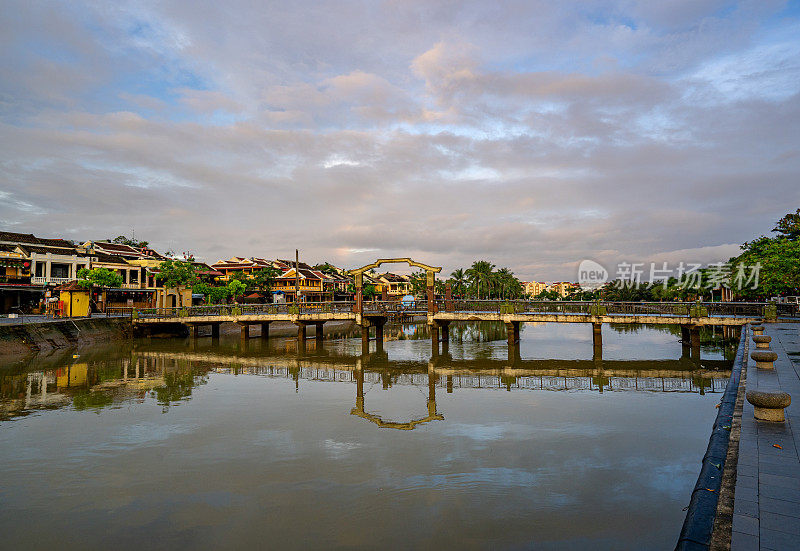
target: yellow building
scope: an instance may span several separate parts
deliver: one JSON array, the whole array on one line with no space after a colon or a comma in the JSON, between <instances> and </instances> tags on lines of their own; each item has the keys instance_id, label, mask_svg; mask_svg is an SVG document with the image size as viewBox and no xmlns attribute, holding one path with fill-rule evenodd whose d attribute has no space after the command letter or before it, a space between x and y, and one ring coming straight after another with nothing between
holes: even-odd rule
<instances>
[{"instance_id":1,"label":"yellow building","mask_svg":"<svg viewBox=\"0 0 800 551\"><path fill-rule=\"evenodd\" d=\"M305 269L301 267L299 270L299 278L295 277L295 268L290 268L274 279L273 292L282 292L286 298L286 302L296 302L295 289L296 281L299 285L298 288L303 301L321 301L326 300L326 291L323 284L327 277L320 272L312 269Z\"/></svg>"},{"instance_id":2,"label":"yellow building","mask_svg":"<svg viewBox=\"0 0 800 551\"><path fill-rule=\"evenodd\" d=\"M85 317L89 315L90 301L90 294L89 290L82 287L76 282L71 282L55 288L59 293L59 297L61 317Z\"/></svg>"},{"instance_id":3,"label":"yellow building","mask_svg":"<svg viewBox=\"0 0 800 551\"><path fill-rule=\"evenodd\" d=\"M547 290L547 286L544 282L532 281L524 284L524 290L527 295L534 297Z\"/></svg>"},{"instance_id":4,"label":"yellow building","mask_svg":"<svg viewBox=\"0 0 800 551\"><path fill-rule=\"evenodd\" d=\"M375 279L380 286L379 293L384 288L385 288L389 297L401 297L412 293L412 288L409 277L404 275L399 275L388 272L378 276Z\"/></svg>"},{"instance_id":5,"label":"yellow building","mask_svg":"<svg viewBox=\"0 0 800 551\"><path fill-rule=\"evenodd\" d=\"M547 290L550 291L555 292L563 298L570 294L573 290L579 287L578 284L573 283L569 282L555 282L548 286Z\"/></svg>"}]
</instances>

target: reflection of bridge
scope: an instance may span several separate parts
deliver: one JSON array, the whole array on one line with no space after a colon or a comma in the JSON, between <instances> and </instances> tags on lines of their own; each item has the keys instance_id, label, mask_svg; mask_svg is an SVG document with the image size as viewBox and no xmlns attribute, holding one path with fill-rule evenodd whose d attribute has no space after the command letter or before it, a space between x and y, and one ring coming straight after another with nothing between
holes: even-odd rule
<instances>
[{"instance_id":1,"label":"reflection of bridge","mask_svg":"<svg viewBox=\"0 0 800 551\"><path fill-rule=\"evenodd\" d=\"M607 323L681 325L684 347L699 359L700 346L699 327L710 325L733 328L765 318L770 319L777 316L779 305L760 303L587 302L514 300L460 300L453 297L448 283L444 298L434 295L435 276L442 268L424 265L409 258L382 259L350 272L354 277L356 290L355 301L348 302L268 304L228 306L224 305L159 309L138 309L133 311L134 323L140 331L174 331L188 327L193 337L198 338L200 326L211 326L212 338L219 337L219 324L229 322L240 325L242 338L249 338L251 325L260 325L262 339L269 339L269 324L278 321L291 322L298 326L298 341L305 345L308 325L315 325L315 338L322 339L324 323L331 321L349 320L360 326L363 346L368 351L371 327L376 341L383 341L383 327L391 316L424 315L431 331L432 348L438 352L439 342L449 343L449 324L460 321L493 321L505 324L510 349L517 347L520 336L520 324L533 322L570 323L587 323L592 325L595 356L602 357L602 325ZM370 302L363 299L363 273L384 263L405 262L426 272L426 294L425 299L407 303L384 300Z\"/></svg>"},{"instance_id":2,"label":"reflection of bridge","mask_svg":"<svg viewBox=\"0 0 800 551\"><path fill-rule=\"evenodd\" d=\"M645 361L572 360L520 360L511 367L504 360L457 360L441 355L433 356L426 365L418 362L394 362L389 360L387 354L379 351L358 356L331 354L324 350L308 355L280 354L261 355L229 354L212 351L172 352L137 350L134 355L146 360L177 361L228 365L210 368L213 372L281 378L293 381L298 390L300 380L356 384L356 399L351 414L367 420L382 428L412 430L420 425L445 418L437 411L436 389L445 389L449 394L457 389L531 390L570 391L644 391L655 392L712 393L723 391L730 375L728 362L721 360L702 360L703 369L692 359ZM427 416L406 421L385 420L379 415L366 411L364 385L371 387L379 383L385 390L394 385L428 387Z\"/></svg>"}]
</instances>

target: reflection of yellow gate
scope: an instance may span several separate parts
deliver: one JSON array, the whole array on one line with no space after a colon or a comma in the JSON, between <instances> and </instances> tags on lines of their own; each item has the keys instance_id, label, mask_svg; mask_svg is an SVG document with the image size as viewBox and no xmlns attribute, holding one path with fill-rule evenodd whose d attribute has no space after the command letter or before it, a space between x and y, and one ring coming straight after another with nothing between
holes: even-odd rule
<instances>
[{"instance_id":1,"label":"reflection of yellow gate","mask_svg":"<svg viewBox=\"0 0 800 551\"><path fill-rule=\"evenodd\" d=\"M416 426L436 420L443 420L444 416L437 413L436 409L435 392L435 373L430 369L428 375L429 379L428 384L429 393L427 402L428 416L406 422L386 421L378 415L365 412L365 407L363 385L364 378L362 369L356 369L356 375L357 388L356 407L351 409L351 414L367 420L375 424L381 428L391 428L401 430L413 430Z\"/></svg>"},{"instance_id":2,"label":"reflection of yellow gate","mask_svg":"<svg viewBox=\"0 0 800 551\"><path fill-rule=\"evenodd\" d=\"M351 270L349 273L354 276L356 292L356 307L358 312L362 312L363 290L363 273L376 268L383 264L390 263L406 263L410 266L420 268L426 272L426 278L427 296L429 303L429 309L433 307L434 294L434 286L435 274L441 271L442 267L435 267L420 263L415 261L410 258L393 258L389 259L379 259L372 263L357 269Z\"/></svg>"}]
</instances>

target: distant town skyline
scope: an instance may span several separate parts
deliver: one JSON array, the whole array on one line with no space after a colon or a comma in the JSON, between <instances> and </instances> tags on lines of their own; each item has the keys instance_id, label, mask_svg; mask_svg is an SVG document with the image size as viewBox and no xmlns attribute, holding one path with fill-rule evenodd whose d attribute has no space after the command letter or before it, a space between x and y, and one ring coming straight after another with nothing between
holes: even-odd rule
<instances>
[{"instance_id":1,"label":"distant town skyline","mask_svg":"<svg viewBox=\"0 0 800 551\"><path fill-rule=\"evenodd\" d=\"M236 0L224 3L168 2L38 4L11 0L0 15L0 230L79 240L110 238L134 233L158 250L191 251L208 263L236 255L291 259L298 247L304 260L354 268L381 257L411 256L450 271L484 258L528 281L576 281L578 263L590 258L610 269L620 262L719 262L738 253L740 243L769 232L779 218L800 206L800 7L789 2L520 2L335 2L254 4Z\"/></svg>"}]
</instances>

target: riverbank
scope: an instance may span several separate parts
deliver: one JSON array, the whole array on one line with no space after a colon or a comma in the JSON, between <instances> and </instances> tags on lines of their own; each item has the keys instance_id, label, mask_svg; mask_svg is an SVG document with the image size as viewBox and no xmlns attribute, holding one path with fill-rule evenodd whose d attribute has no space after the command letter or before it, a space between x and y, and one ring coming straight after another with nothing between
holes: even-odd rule
<instances>
[{"instance_id":1,"label":"riverbank","mask_svg":"<svg viewBox=\"0 0 800 551\"><path fill-rule=\"evenodd\" d=\"M132 329L130 320L126 318L102 318L87 318L8 325L0 325L0 353L4 358L25 355L35 352L72 347L80 347L93 344L126 339L132 337Z\"/></svg>"}]
</instances>

